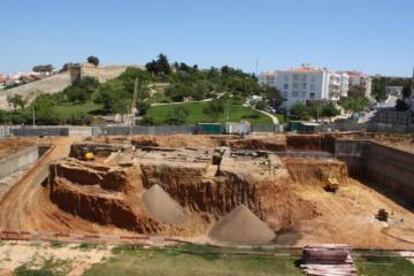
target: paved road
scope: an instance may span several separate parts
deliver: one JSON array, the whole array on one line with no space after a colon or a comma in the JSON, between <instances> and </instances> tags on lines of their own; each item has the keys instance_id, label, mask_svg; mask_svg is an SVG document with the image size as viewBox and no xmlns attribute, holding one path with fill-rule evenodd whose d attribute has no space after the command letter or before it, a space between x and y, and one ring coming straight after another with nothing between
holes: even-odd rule
<instances>
[{"instance_id":1,"label":"paved road","mask_svg":"<svg viewBox=\"0 0 414 276\"><path fill-rule=\"evenodd\" d=\"M375 115L379 109L395 107L397 99L399 99L395 96L389 96L387 100L379 105L379 108L364 114L363 116L358 119L358 123L366 123L370 121Z\"/></svg>"},{"instance_id":2,"label":"paved road","mask_svg":"<svg viewBox=\"0 0 414 276\"><path fill-rule=\"evenodd\" d=\"M274 125L279 125L279 121L277 117L277 116L274 115L268 112L262 110L256 109L255 110L271 118Z\"/></svg>"}]
</instances>

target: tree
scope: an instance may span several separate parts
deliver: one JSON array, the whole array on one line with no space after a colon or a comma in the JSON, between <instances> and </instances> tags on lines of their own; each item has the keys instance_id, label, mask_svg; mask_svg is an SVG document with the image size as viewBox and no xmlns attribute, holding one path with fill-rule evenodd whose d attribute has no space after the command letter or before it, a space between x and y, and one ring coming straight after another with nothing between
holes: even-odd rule
<instances>
[{"instance_id":1,"label":"tree","mask_svg":"<svg viewBox=\"0 0 414 276\"><path fill-rule=\"evenodd\" d=\"M365 87L364 87L360 85L354 85L349 87L348 96L349 97L365 97L365 93L366 91Z\"/></svg>"},{"instance_id":2,"label":"tree","mask_svg":"<svg viewBox=\"0 0 414 276\"><path fill-rule=\"evenodd\" d=\"M407 111L409 109L409 105L402 99L397 99L396 105L395 107L397 111Z\"/></svg>"},{"instance_id":3,"label":"tree","mask_svg":"<svg viewBox=\"0 0 414 276\"><path fill-rule=\"evenodd\" d=\"M339 115L340 113L340 112L336 107L334 103L330 102L326 104L325 104L322 109L322 113L323 117L328 117L331 121L331 118Z\"/></svg>"},{"instance_id":4,"label":"tree","mask_svg":"<svg viewBox=\"0 0 414 276\"><path fill-rule=\"evenodd\" d=\"M13 95L15 96L7 96L7 100L9 104L13 106L15 112L17 109L17 107L25 108L24 107L26 103L26 101L22 98L24 97L18 94Z\"/></svg>"},{"instance_id":5,"label":"tree","mask_svg":"<svg viewBox=\"0 0 414 276\"><path fill-rule=\"evenodd\" d=\"M54 69L53 65L49 64L45 64L47 65L38 65L34 66L32 70L35 72L42 73L49 73L53 71Z\"/></svg>"},{"instance_id":6,"label":"tree","mask_svg":"<svg viewBox=\"0 0 414 276\"><path fill-rule=\"evenodd\" d=\"M301 102L296 102L290 109L290 114L293 116L298 119L307 120L309 119L309 116L308 109L305 103Z\"/></svg>"},{"instance_id":7,"label":"tree","mask_svg":"<svg viewBox=\"0 0 414 276\"><path fill-rule=\"evenodd\" d=\"M32 108L30 109L34 109L36 114L36 123L43 124L53 124L51 125L58 124L61 120L60 119L59 113L56 112L53 107L56 103L53 99L53 97L49 94L42 94L35 99L32 104Z\"/></svg>"},{"instance_id":8,"label":"tree","mask_svg":"<svg viewBox=\"0 0 414 276\"><path fill-rule=\"evenodd\" d=\"M174 125L179 125L185 123L186 120L190 113L188 109L184 107L178 106L176 107L174 107L168 114L168 119L165 121L169 124Z\"/></svg>"},{"instance_id":9,"label":"tree","mask_svg":"<svg viewBox=\"0 0 414 276\"><path fill-rule=\"evenodd\" d=\"M203 113L210 116L213 120L213 122L217 122L220 115L224 113L224 105L220 102L217 100L207 103L209 104L203 109Z\"/></svg>"},{"instance_id":10,"label":"tree","mask_svg":"<svg viewBox=\"0 0 414 276\"><path fill-rule=\"evenodd\" d=\"M263 89L263 93L269 101L269 103L273 108L278 109L282 104L284 99L283 98L280 92L277 88L268 86L266 86L261 89Z\"/></svg>"},{"instance_id":11,"label":"tree","mask_svg":"<svg viewBox=\"0 0 414 276\"><path fill-rule=\"evenodd\" d=\"M386 92L386 86L396 86L409 87L411 82L411 78L386 77L378 77L373 79L372 86L372 95L378 100L385 100L388 96Z\"/></svg>"},{"instance_id":12,"label":"tree","mask_svg":"<svg viewBox=\"0 0 414 276\"><path fill-rule=\"evenodd\" d=\"M353 113L357 113L363 111L364 108L368 105L369 101L366 97L342 97L338 103L344 109L345 113L349 113L349 112Z\"/></svg>"},{"instance_id":13,"label":"tree","mask_svg":"<svg viewBox=\"0 0 414 276\"><path fill-rule=\"evenodd\" d=\"M347 114L352 110L352 108L354 103L354 99L349 97L342 97L339 101L338 103L343 109L346 115Z\"/></svg>"},{"instance_id":14,"label":"tree","mask_svg":"<svg viewBox=\"0 0 414 276\"><path fill-rule=\"evenodd\" d=\"M99 86L99 82L97 78L93 77L83 77L79 82L72 86L67 87L63 91L63 93L70 102L80 103L84 103L88 100L89 100L92 94Z\"/></svg>"},{"instance_id":15,"label":"tree","mask_svg":"<svg viewBox=\"0 0 414 276\"><path fill-rule=\"evenodd\" d=\"M126 91L122 81L118 80L114 80L103 84L93 93L92 98L95 103L103 104L103 109L107 112L116 113L120 113L123 109L124 105L126 109L127 103L120 103L124 99L131 100L132 97L131 94Z\"/></svg>"},{"instance_id":16,"label":"tree","mask_svg":"<svg viewBox=\"0 0 414 276\"><path fill-rule=\"evenodd\" d=\"M314 118L318 123L319 119L319 118L323 116L323 108L324 108L323 104L319 101L312 101L314 102L310 102L307 107L308 110L308 114Z\"/></svg>"},{"instance_id":17,"label":"tree","mask_svg":"<svg viewBox=\"0 0 414 276\"><path fill-rule=\"evenodd\" d=\"M145 66L147 70L148 71L156 75L167 75L171 74L171 69L167 56L161 53L160 53L157 60L153 60L145 65Z\"/></svg>"},{"instance_id":18,"label":"tree","mask_svg":"<svg viewBox=\"0 0 414 276\"><path fill-rule=\"evenodd\" d=\"M88 63L95 65L96 68L99 65L100 61L98 57L94 56L93 57L92 55L88 57L87 60Z\"/></svg>"},{"instance_id":19,"label":"tree","mask_svg":"<svg viewBox=\"0 0 414 276\"><path fill-rule=\"evenodd\" d=\"M411 95L411 83L407 83L403 88L402 92L403 98L409 98Z\"/></svg>"}]
</instances>

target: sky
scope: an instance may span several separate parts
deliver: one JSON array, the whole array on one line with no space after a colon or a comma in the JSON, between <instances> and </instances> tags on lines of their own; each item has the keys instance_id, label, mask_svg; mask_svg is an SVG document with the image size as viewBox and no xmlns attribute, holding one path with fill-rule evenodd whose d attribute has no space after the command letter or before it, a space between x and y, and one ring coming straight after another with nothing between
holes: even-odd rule
<instances>
[{"instance_id":1,"label":"sky","mask_svg":"<svg viewBox=\"0 0 414 276\"><path fill-rule=\"evenodd\" d=\"M230 65L251 72L297 67L304 63L336 70L358 70L373 74L396 76L410 76L414 65L414 0L282 0L120 0L18 0L0 0L0 72L7 73L31 70L33 65L50 63L59 68L66 62L83 62L89 54L98 56L103 64L144 64L157 56L161 52L167 55L171 61L181 61L204 68L215 66Z\"/></svg>"}]
</instances>

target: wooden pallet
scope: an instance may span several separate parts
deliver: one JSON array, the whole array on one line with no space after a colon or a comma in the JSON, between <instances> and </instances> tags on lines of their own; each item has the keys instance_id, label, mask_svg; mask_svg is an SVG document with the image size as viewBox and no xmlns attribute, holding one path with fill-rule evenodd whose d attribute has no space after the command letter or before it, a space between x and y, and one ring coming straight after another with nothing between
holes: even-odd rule
<instances>
[{"instance_id":1,"label":"wooden pallet","mask_svg":"<svg viewBox=\"0 0 414 276\"><path fill-rule=\"evenodd\" d=\"M303 258L303 263L300 267L305 271L306 275L319 276L350 276L357 275L357 270L350 254L351 249L345 245L322 245L320 246L311 246L305 247ZM332 256L326 255L326 259L323 253L328 250L331 252L336 252L334 251L342 252L346 251L347 253L346 259L342 258L332 258Z\"/></svg>"}]
</instances>

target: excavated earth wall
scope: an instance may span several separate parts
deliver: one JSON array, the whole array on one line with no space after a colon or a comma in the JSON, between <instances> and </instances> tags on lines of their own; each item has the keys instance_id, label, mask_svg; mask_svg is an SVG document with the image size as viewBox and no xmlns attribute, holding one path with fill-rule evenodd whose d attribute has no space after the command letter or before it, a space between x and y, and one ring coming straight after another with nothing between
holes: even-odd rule
<instances>
[{"instance_id":1,"label":"excavated earth wall","mask_svg":"<svg viewBox=\"0 0 414 276\"><path fill-rule=\"evenodd\" d=\"M58 162L51 164L49 181L50 191L50 199L63 210L87 220L104 225L114 225L118 227L141 233L150 233L158 231L160 227L157 223L146 216L143 213L139 205L130 203L136 202L140 193L143 189L136 168L113 168L99 165L87 164L83 162L72 159Z\"/></svg>"},{"instance_id":2,"label":"excavated earth wall","mask_svg":"<svg viewBox=\"0 0 414 276\"><path fill-rule=\"evenodd\" d=\"M305 183L308 185L325 185L329 183L329 181L338 183L345 186L348 182L348 170L347 165L345 162L334 160L333 159L328 161L323 159L301 158L287 158L284 160L291 177L291 180L298 183Z\"/></svg>"},{"instance_id":3,"label":"excavated earth wall","mask_svg":"<svg viewBox=\"0 0 414 276\"><path fill-rule=\"evenodd\" d=\"M308 202L297 197L289 188L285 186L289 183L287 174L280 178L259 178L233 170L233 169L222 164L216 177L205 177L206 170L205 166L192 166L182 167L151 164L142 164L141 168L143 172L143 183L145 188L148 188L155 184L159 185L173 197L178 202L183 206L187 207L193 212L206 214L211 216L215 219L226 214L238 205L243 204L247 206L259 217L266 222L274 229L279 230L292 228L302 219L309 219L318 215L315 208ZM243 169L242 165L239 169Z\"/></svg>"},{"instance_id":4,"label":"excavated earth wall","mask_svg":"<svg viewBox=\"0 0 414 276\"><path fill-rule=\"evenodd\" d=\"M346 162L351 176L361 180L369 184L374 182L376 187L388 189L392 191L399 197L414 205L414 180L414 154L413 154L389 147L371 141L363 140L337 140L335 147L335 156L340 159Z\"/></svg>"}]
</instances>

